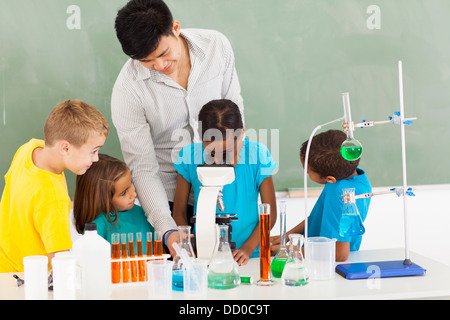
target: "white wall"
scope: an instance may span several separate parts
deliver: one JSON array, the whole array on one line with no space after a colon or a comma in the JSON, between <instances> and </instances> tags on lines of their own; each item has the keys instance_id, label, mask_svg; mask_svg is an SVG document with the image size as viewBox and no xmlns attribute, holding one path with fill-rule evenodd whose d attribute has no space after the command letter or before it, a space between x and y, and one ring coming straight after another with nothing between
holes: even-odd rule
<instances>
[{"instance_id":1,"label":"white wall","mask_svg":"<svg viewBox=\"0 0 450 320\"><path fill-rule=\"evenodd\" d=\"M409 250L430 258L450 266L450 210L447 203L450 199L450 185L434 185L430 186L416 186L415 197L407 197L409 240ZM363 238L360 250L382 249L389 248L405 248L404 230L403 199L393 194L373 196L365 225L366 232ZM304 198L287 198L285 193L277 193L277 200L287 200L287 230L304 220ZM317 198L308 198L308 211L310 212ZM278 221L272 230L271 235L279 234L279 225ZM373 192L390 190L388 188L374 188ZM402 260L404 256L398 258Z\"/></svg>"}]
</instances>

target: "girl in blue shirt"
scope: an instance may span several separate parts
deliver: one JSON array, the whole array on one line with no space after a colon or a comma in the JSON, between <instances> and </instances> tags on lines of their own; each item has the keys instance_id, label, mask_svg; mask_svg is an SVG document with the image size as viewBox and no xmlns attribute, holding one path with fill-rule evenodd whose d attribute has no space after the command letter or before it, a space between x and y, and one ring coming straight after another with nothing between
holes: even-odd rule
<instances>
[{"instance_id":1,"label":"girl in blue shirt","mask_svg":"<svg viewBox=\"0 0 450 320\"><path fill-rule=\"evenodd\" d=\"M256 250L259 244L259 227L258 196L261 195L261 202L271 204L271 228L276 220L276 200L273 182L271 175L278 165L273 161L269 151L264 145L244 139L244 129L240 111L236 104L229 100L223 99L221 100L214 100L204 105L199 114L199 120L201 128L202 143L193 143L183 148L180 152L178 158L174 165L178 173L177 184L174 199L173 217L178 225L188 225L186 207L192 185L195 200L194 209L195 215L201 184L197 175L197 166L203 164L221 164L225 163L233 165L235 170L235 180L230 184L224 186L222 192L226 213L237 214L238 221L231 221L232 231L232 241L236 243L236 248L233 252L234 259L240 265L247 264L249 257L259 257L259 250ZM216 212L221 213L217 207Z\"/></svg>"},{"instance_id":2,"label":"girl in blue shirt","mask_svg":"<svg viewBox=\"0 0 450 320\"><path fill-rule=\"evenodd\" d=\"M96 223L97 227L97 233L111 243L111 235L114 233L133 233L134 240L136 238L135 233L141 232L144 240L147 232L153 232L154 229L147 220L144 211L140 206L135 204L136 193L131 178L130 171L124 162L110 156L103 154L99 154L99 161L92 164L85 174L77 176L73 210L76 230L80 233L83 233L85 224L91 222ZM146 246L143 246L144 252L146 255Z\"/></svg>"}]
</instances>

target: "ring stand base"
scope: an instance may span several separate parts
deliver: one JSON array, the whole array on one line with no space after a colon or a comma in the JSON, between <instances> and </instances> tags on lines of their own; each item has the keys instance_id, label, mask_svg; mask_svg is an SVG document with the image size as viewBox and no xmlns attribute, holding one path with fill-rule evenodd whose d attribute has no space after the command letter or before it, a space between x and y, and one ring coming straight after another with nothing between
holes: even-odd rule
<instances>
[{"instance_id":1,"label":"ring stand base","mask_svg":"<svg viewBox=\"0 0 450 320\"><path fill-rule=\"evenodd\" d=\"M381 278L391 277L412 276L426 275L426 270L413 262L407 263L403 260L399 260L397 261L364 262L358 263L340 264L336 266L336 273L349 280L356 279Z\"/></svg>"}]
</instances>

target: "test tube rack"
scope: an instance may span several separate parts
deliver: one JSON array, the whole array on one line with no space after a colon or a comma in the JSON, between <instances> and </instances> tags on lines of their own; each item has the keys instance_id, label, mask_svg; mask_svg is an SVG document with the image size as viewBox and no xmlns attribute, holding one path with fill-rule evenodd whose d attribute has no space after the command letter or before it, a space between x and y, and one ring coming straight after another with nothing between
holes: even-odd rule
<instances>
[{"instance_id":1,"label":"test tube rack","mask_svg":"<svg viewBox=\"0 0 450 320\"><path fill-rule=\"evenodd\" d=\"M170 256L170 254L164 254L160 255L155 255L139 257L127 258L119 258L117 259L111 258L111 268L113 273L114 264L117 264L120 272L120 282L111 282L114 286L143 284L147 284L147 262L153 260L167 260ZM125 280L124 277L124 267L129 275L125 275ZM139 268L139 263L141 263L143 267ZM134 272L134 274L131 273Z\"/></svg>"}]
</instances>

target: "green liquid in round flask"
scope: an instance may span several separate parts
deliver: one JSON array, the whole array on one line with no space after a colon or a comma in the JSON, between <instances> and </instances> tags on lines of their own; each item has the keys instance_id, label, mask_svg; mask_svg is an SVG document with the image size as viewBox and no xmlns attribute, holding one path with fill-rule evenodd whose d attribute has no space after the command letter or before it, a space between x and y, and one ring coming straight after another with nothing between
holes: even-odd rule
<instances>
[{"instance_id":1,"label":"green liquid in round flask","mask_svg":"<svg viewBox=\"0 0 450 320\"><path fill-rule=\"evenodd\" d=\"M360 158L362 154L362 147L361 143L357 140L353 138L349 138L343 142L340 148L340 152L342 156L345 160L352 161L354 161Z\"/></svg>"}]
</instances>

